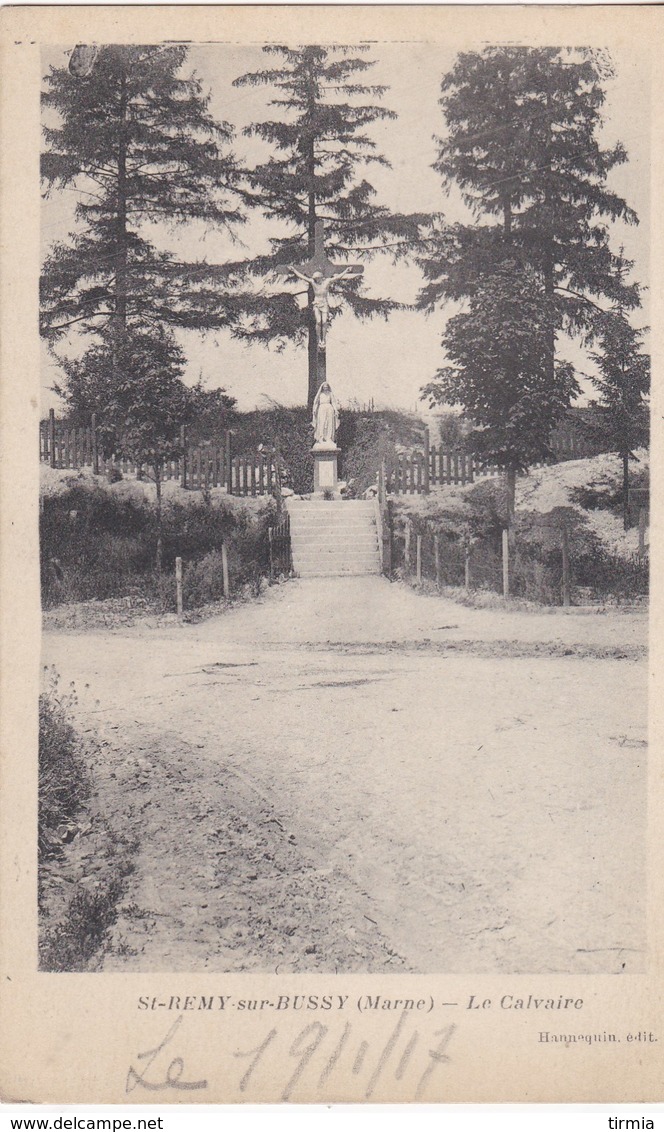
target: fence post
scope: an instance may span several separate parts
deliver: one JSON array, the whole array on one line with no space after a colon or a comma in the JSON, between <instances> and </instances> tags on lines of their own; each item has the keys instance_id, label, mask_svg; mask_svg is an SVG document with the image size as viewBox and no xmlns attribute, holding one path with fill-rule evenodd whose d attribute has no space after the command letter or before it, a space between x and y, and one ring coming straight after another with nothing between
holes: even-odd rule
<instances>
[{"instance_id":1,"label":"fence post","mask_svg":"<svg viewBox=\"0 0 664 1132\"><path fill-rule=\"evenodd\" d=\"M230 595L229 575L227 549L225 541L222 541L221 549L222 559L222 581L224 598L228 599Z\"/></svg>"},{"instance_id":2,"label":"fence post","mask_svg":"<svg viewBox=\"0 0 664 1132\"><path fill-rule=\"evenodd\" d=\"M178 617L182 617L183 611L183 588L182 565L182 561L181 557L176 557L175 562L176 590L176 604Z\"/></svg>"},{"instance_id":3,"label":"fence post","mask_svg":"<svg viewBox=\"0 0 664 1132\"><path fill-rule=\"evenodd\" d=\"M387 514L386 485L386 462L383 458L378 469L377 482L377 496L376 500L377 510L377 522L380 548L381 570L384 575L387 571L387 544L390 535L386 529L389 522Z\"/></svg>"},{"instance_id":4,"label":"fence post","mask_svg":"<svg viewBox=\"0 0 664 1132\"><path fill-rule=\"evenodd\" d=\"M386 576L392 578L393 544L393 524L392 501L388 499L386 502L385 521L383 525L384 542L383 543L383 571Z\"/></svg>"},{"instance_id":5,"label":"fence post","mask_svg":"<svg viewBox=\"0 0 664 1132\"><path fill-rule=\"evenodd\" d=\"M639 510L639 524L638 547L639 559L642 561L645 555L645 536L646 530L647 512L646 508L642 507Z\"/></svg>"},{"instance_id":6,"label":"fence post","mask_svg":"<svg viewBox=\"0 0 664 1132\"><path fill-rule=\"evenodd\" d=\"M50 468L56 468L55 453L55 414L54 409L49 409L48 434L49 456Z\"/></svg>"},{"instance_id":7,"label":"fence post","mask_svg":"<svg viewBox=\"0 0 664 1132\"><path fill-rule=\"evenodd\" d=\"M507 529L503 529L502 536L502 557L503 579L503 595L505 598L509 597L509 533Z\"/></svg>"},{"instance_id":8,"label":"fence post","mask_svg":"<svg viewBox=\"0 0 664 1132\"><path fill-rule=\"evenodd\" d=\"M436 584L439 589L441 586L441 568L440 545L440 537L437 531L434 536L434 555Z\"/></svg>"},{"instance_id":9,"label":"fence post","mask_svg":"<svg viewBox=\"0 0 664 1132\"><path fill-rule=\"evenodd\" d=\"M410 554L411 532L411 522L407 518L405 526L404 558L404 563L407 574L410 572Z\"/></svg>"},{"instance_id":10,"label":"fence post","mask_svg":"<svg viewBox=\"0 0 664 1132\"><path fill-rule=\"evenodd\" d=\"M274 578L273 559L273 528L268 526L268 536L269 558L269 574L270 582L273 582Z\"/></svg>"},{"instance_id":11,"label":"fence post","mask_svg":"<svg viewBox=\"0 0 664 1132\"><path fill-rule=\"evenodd\" d=\"M464 571L464 584L466 592L470 591L471 585L471 572L470 568L471 560L471 544L469 540L465 546Z\"/></svg>"},{"instance_id":12,"label":"fence post","mask_svg":"<svg viewBox=\"0 0 664 1132\"><path fill-rule=\"evenodd\" d=\"M430 489L430 431L428 427L426 427L424 433L424 492L429 495Z\"/></svg>"},{"instance_id":13,"label":"fence post","mask_svg":"<svg viewBox=\"0 0 664 1132\"><path fill-rule=\"evenodd\" d=\"M571 604L570 568L569 551L569 540L567 523L563 523L562 528L562 586L563 606L568 608Z\"/></svg>"},{"instance_id":14,"label":"fence post","mask_svg":"<svg viewBox=\"0 0 664 1132\"><path fill-rule=\"evenodd\" d=\"M180 464L180 481L182 489L186 489L187 485L187 458L186 435L186 426L182 425L180 429L180 445L182 452Z\"/></svg>"},{"instance_id":15,"label":"fence post","mask_svg":"<svg viewBox=\"0 0 664 1132\"><path fill-rule=\"evenodd\" d=\"M292 553L292 548L290 528L290 517L287 511L286 512L285 519L281 521L285 524L285 528L287 539L287 553L286 557L288 574L292 574L293 570Z\"/></svg>"},{"instance_id":16,"label":"fence post","mask_svg":"<svg viewBox=\"0 0 664 1132\"><path fill-rule=\"evenodd\" d=\"M418 585L421 584L422 578L422 536L418 533L416 536L416 580Z\"/></svg>"},{"instance_id":17,"label":"fence post","mask_svg":"<svg viewBox=\"0 0 664 1132\"><path fill-rule=\"evenodd\" d=\"M226 486L226 490L228 494L232 494L232 460L231 431L229 428L225 433L224 454L224 470Z\"/></svg>"},{"instance_id":18,"label":"fence post","mask_svg":"<svg viewBox=\"0 0 664 1132\"><path fill-rule=\"evenodd\" d=\"M93 475L99 475L99 457L97 432L96 413L92 413L91 418L91 437L92 459Z\"/></svg>"}]
</instances>

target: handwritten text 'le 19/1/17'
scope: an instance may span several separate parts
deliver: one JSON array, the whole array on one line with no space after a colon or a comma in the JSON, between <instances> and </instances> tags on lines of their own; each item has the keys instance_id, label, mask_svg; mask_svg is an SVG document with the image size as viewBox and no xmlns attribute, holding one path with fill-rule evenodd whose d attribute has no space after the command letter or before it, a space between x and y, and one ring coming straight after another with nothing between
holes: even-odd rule
<instances>
[{"instance_id":1,"label":"handwritten text 'le 19/1/17'","mask_svg":"<svg viewBox=\"0 0 664 1132\"><path fill-rule=\"evenodd\" d=\"M355 1033L357 1027L346 1021L342 1029L313 1020L301 1029L285 1051L279 1051L280 1034L276 1027L271 1028L259 1044L248 1050L235 1050L223 1070L225 1082L234 1071L237 1075L235 1086L240 1095L245 1094L250 1084L255 1086L263 1066L273 1080L275 1063L289 1066L280 1094L280 1100L289 1101L296 1086L306 1074L313 1075L313 1095L318 1096L336 1073L356 1078L363 1097L368 1100L372 1098L381 1078L389 1073L398 1082L404 1081L405 1099L423 1100L434 1073L450 1061L447 1049L456 1027L450 1024L427 1035L409 1027L410 1011L404 1010L377 1055L370 1042ZM207 1079L195 1079L185 1067L185 1060L177 1051L184 1015L180 1013L160 1043L148 1050L138 1053L128 1071L125 1086L127 1095L138 1088L157 1093L173 1090L192 1092L206 1091L210 1085ZM246 1065L241 1075L236 1071Z\"/></svg>"}]
</instances>

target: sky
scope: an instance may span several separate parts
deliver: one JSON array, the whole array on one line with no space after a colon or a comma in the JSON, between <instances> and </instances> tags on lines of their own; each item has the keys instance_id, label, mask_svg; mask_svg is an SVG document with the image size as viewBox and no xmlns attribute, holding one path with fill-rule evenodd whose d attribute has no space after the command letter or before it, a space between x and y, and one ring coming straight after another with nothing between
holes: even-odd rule
<instances>
[{"instance_id":1,"label":"sky","mask_svg":"<svg viewBox=\"0 0 664 1132\"><path fill-rule=\"evenodd\" d=\"M371 166L366 174L377 190L376 201L397 212L442 211L450 221L469 219L457 194L444 195L439 177L431 167L436 155L435 137L446 129L438 102L442 76L453 67L457 53L434 43L376 43L367 57L377 61L365 80L389 87L382 104L399 114L397 120L376 123L369 132L392 167ZM333 322L327 345L327 376L342 405L356 403L413 410L423 408L419 391L444 361L440 340L452 308L428 316L416 311L397 311L387 320L361 322L345 311ZM607 146L620 139L627 148L629 161L611 172L609 186L624 197L640 218L639 226L614 225L613 247L624 246L627 257L635 261L634 277L644 286L649 282L650 84L643 57L626 44L611 54L617 76L607 84L602 140ZM288 346L281 351L234 341L226 331L202 337L189 332L180 338L188 359L187 381L202 379L206 388L223 388L235 397L241 410L265 406L270 399L286 405L301 404L307 399L307 347ZM268 105L269 87L232 87L236 76L272 65L258 45L211 44L191 47L187 67L194 68L211 100L211 113L235 125L238 134L233 148L240 159L254 160L270 153L260 142L242 138L241 129L251 122L276 116ZM191 225L174 233L154 225L152 236L159 245L179 248L190 258L216 262L267 251L269 235L282 235L255 213L240 232L242 244L233 248L225 237ZM418 268L381 256L364 266L368 293L412 303L422 282ZM42 203L42 245L45 254L51 241L64 238L73 225L74 192L55 192ZM44 410L61 404L49 387L63 374L44 346L42 382ZM581 375L593 369L583 351L575 344L561 343L561 353L573 361ZM66 65L69 47L45 53L44 65ZM263 288L299 289L297 284L267 278ZM638 326L648 323L647 293L643 308L634 319Z\"/></svg>"}]
</instances>

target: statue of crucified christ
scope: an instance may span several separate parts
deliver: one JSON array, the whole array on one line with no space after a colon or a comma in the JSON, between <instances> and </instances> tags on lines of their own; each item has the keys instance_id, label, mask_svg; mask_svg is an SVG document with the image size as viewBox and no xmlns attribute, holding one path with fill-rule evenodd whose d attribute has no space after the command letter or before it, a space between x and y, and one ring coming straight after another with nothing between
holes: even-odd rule
<instances>
[{"instance_id":1,"label":"statue of crucified christ","mask_svg":"<svg viewBox=\"0 0 664 1132\"><path fill-rule=\"evenodd\" d=\"M276 269L278 274L294 274L312 287L313 293L312 306L315 320L318 349L323 352L326 347L326 334L330 316L329 292L332 285L341 279L364 274L362 265L335 266L326 256L324 244L324 223L319 221L315 223L314 254L307 262L299 265L281 265Z\"/></svg>"},{"instance_id":2,"label":"statue of crucified christ","mask_svg":"<svg viewBox=\"0 0 664 1132\"><path fill-rule=\"evenodd\" d=\"M357 273L355 267L348 267L337 272L332 276L326 278L320 270L315 271L309 276L295 266L291 266L290 270L297 276L312 286L314 294L313 301L313 308L316 324L318 345L320 349L325 349L326 343L326 330L330 317L329 291L332 284Z\"/></svg>"}]
</instances>

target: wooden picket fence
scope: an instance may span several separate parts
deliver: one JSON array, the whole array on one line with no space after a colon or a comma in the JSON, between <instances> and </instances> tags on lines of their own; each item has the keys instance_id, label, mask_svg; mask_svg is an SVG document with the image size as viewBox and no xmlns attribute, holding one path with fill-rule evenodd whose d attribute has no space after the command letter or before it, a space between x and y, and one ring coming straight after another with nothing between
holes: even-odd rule
<instances>
[{"instance_id":1,"label":"wooden picket fence","mask_svg":"<svg viewBox=\"0 0 664 1132\"><path fill-rule=\"evenodd\" d=\"M270 450L233 456L230 432L226 432L223 443L208 442L193 446L188 444L184 428L179 442L184 456L164 462L162 479L179 481L183 487L195 490L223 487L230 494L245 496L260 496L272 493L280 487L282 465L277 454ZM385 487L389 494L427 494L432 486L446 484L465 485L480 477L498 475L502 469L482 462L475 454L430 445L428 429L424 433L422 450L400 453L386 467ZM95 474L108 474L117 468L123 475L148 476L148 469L126 458L113 456L106 458L100 448L94 414L90 426L82 428L69 427L57 422L52 409L48 419L40 423L39 440L40 459L54 468L73 469L90 466ZM561 428L552 435L552 447L557 460L575 459L594 452L582 437L575 435L573 430Z\"/></svg>"},{"instance_id":2,"label":"wooden picket fence","mask_svg":"<svg viewBox=\"0 0 664 1132\"><path fill-rule=\"evenodd\" d=\"M273 450L233 456L230 432L226 432L223 444L211 442L195 445L188 445L184 428L181 433L180 443L183 453L181 457L165 461L162 470L162 479L179 481L184 488L195 490L207 490L214 487L225 488L229 494L248 496L272 494L281 483L282 462ZM150 473L148 467L120 456L105 457L98 442L98 435L94 415L90 427L80 428L68 427L56 421L52 410L49 419L40 422L39 439L40 460L53 468L64 469L92 468L94 474L107 475L116 469L125 475L147 478Z\"/></svg>"},{"instance_id":3,"label":"wooden picket fence","mask_svg":"<svg viewBox=\"0 0 664 1132\"><path fill-rule=\"evenodd\" d=\"M389 494L427 494L433 485L451 484L462 485L474 482L477 477L495 475L499 474L501 470L498 466L483 463L474 454L425 445L424 450L398 454L393 462L388 464L386 472L386 487Z\"/></svg>"},{"instance_id":4,"label":"wooden picket fence","mask_svg":"<svg viewBox=\"0 0 664 1132\"><path fill-rule=\"evenodd\" d=\"M268 528L269 556L269 567L271 580L280 574L290 574L292 570L292 559L290 529L290 516L285 512L279 523L273 527Z\"/></svg>"},{"instance_id":5,"label":"wooden picket fence","mask_svg":"<svg viewBox=\"0 0 664 1132\"><path fill-rule=\"evenodd\" d=\"M600 454L602 447L601 443L596 443L573 427L563 424L553 431L550 438L551 448L557 461L564 461L590 457Z\"/></svg>"},{"instance_id":6,"label":"wooden picket fence","mask_svg":"<svg viewBox=\"0 0 664 1132\"><path fill-rule=\"evenodd\" d=\"M58 468L77 468L85 466L92 466L100 459L96 449L96 432L94 428L65 428L56 424L52 413L48 421L40 421L39 440L40 460Z\"/></svg>"},{"instance_id":7,"label":"wooden picket fence","mask_svg":"<svg viewBox=\"0 0 664 1132\"><path fill-rule=\"evenodd\" d=\"M422 450L400 453L386 467L386 491L392 494L427 494L433 485L464 485L473 482L480 477L501 475L502 469L497 465L484 462L475 454L430 445L428 428L424 433ZM562 461L597 454L597 449L571 429L561 428L552 433L551 444L555 460ZM532 467L544 466L533 463Z\"/></svg>"}]
</instances>

